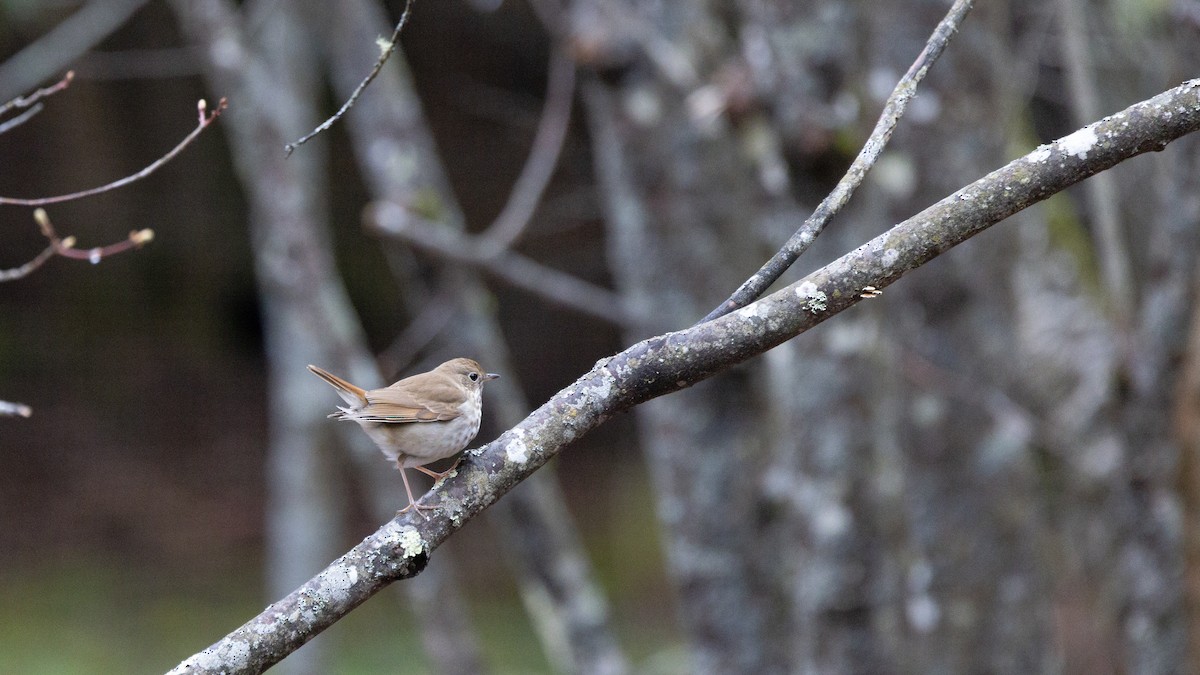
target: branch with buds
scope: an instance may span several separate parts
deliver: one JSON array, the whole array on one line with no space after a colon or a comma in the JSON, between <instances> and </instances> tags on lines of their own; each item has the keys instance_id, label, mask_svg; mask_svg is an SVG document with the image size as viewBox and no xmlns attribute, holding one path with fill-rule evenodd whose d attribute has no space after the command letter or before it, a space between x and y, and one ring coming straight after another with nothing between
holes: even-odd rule
<instances>
[{"instance_id":1,"label":"branch with buds","mask_svg":"<svg viewBox=\"0 0 1200 675\"><path fill-rule=\"evenodd\" d=\"M69 194L40 198L13 198L0 196L0 205L33 206L41 206L75 200L107 192L131 184L152 174L176 156L217 119L227 106L227 100L222 97L214 109L210 112L204 99L198 101L198 126L178 144L164 155L136 173L101 186Z\"/></svg>"},{"instance_id":2,"label":"branch with buds","mask_svg":"<svg viewBox=\"0 0 1200 675\"><path fill-rule=\"evenodd\" d=\"M32 260L19 267L7 270L0 270L0 282L11 281L22 278L33 272L55 255L78 260L86 260L93 264L98 264L103 258L133 249L139 248L153 239L154 231L148 228L131 231L126 239L112 244L83 250L75 248L76 240L75 236L59 237L45 210L38 208L33 214L42 234L48 239L49 245Z\"/></svg>"},{"instance_id":3,"label":"branch with buds","mask_svg":"<svg viewBox=\"0 0 1200 675\"><path fill-rule=\"evenodd\" d=\"M67 88L74 78L74 71L68 71L60 81L50 86L39 89L26 96L19 96L0 106L0 116L15 110L23 110L25 111L10 119L0 123L0 135L19 126L27 121L42 110L44 106L39 100L52 95Z\"/></svg>"},{"instance_id":4,"label":"branch with buds","mask_svg":"<svg viewBox=\"0 0 1200 675\"><path fill-rule=\"evenodd\" d=\"M39 254L25 264L9 269L0 269L0 283L25 278L55 256L87 261L95 265L107 257L141 247L153 239L154 231L147 228L131 231L125 240L87 249L77 249L75 236L60 237L42 206L84 198L119 188L146 177L160 168L176 156L217 119L227 106L227 100L222 98L211 112L204 99L199 100L197 106L198 122L196 128L166 154L136 173L98 187L63 195L29 199L0 197L0 205L35 206L34 218L49 243ZM0 124L0 134L8 131L25 122L42 109L41 100L67 88L74 78L74 71L69 71L59 82L22 97L18 97L0 106L0 116L16 109L24 112ZM0 416L31 417L32 409L27 405L0 400Z\"/></svg>"}]
</instances>

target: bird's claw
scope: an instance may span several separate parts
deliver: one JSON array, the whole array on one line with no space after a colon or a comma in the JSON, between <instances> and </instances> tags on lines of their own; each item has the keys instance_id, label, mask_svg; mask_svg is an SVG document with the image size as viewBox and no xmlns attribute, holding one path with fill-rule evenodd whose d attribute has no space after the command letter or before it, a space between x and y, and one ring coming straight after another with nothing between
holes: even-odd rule
<instances>
[{"instance_id":1,"label":"bird's claw","mask_svg":"<svg viewBox=\"0 0 1200 675\"><path fill-rule=\"evenodd\" d=\"M396 515L399 516L411 510L414 510L426 520L429 520L429 516L424 512L429 511L434 511L438 508L435 506L423 506L417 503L413 502L401 510L397 511Z\"/></svg>"}]
</instances>

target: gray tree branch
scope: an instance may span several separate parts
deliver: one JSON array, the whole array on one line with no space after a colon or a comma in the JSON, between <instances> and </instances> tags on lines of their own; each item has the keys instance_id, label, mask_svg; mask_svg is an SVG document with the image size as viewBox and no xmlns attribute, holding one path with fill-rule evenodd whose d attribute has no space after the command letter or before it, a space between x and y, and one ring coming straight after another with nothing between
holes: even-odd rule
<instances>
[{"instance_id":1,"label":"gray tree branch","mask_svg":"<svg viewBox=\"0 0 1200 675\"><path fill-rule=\"evenodd\" d=\"M483 237L454 232L430 222L424 221L411 210L389 202L379 202L368 209L364 217L367 224L377 232L449 261L473 266L515 287L523 289L562 307L574 310L602 320L625 326L635 325L637 319L612 292L567 273L541 264L526 256L506 249L499 249Z\"/></svg>"}]
</instances>

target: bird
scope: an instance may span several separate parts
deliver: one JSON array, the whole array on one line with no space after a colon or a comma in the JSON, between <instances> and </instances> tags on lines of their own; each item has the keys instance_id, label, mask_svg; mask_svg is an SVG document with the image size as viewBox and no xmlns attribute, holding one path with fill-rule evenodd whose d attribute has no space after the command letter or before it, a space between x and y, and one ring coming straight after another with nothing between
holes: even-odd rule
<instances>
[{"instance_id":1,"label":"bird","mask_svg":"<svg viewBox=\"0 0 1200 675\"><path fill-rule=\"evenodd\" d=\"M398 514L413 510L428 520L424 511L433 511L436 507L419 505L414 497L404 469L414 468L439 480L454 470L459 462L441 474L428 469L424 465L453 455L464 449L479 431L482 408L482 387L485 382L498 378L498 374L488 373L472 358L456 358L445 362L430 371L406 377L385 388L365 390L314 365L308 365L308 370L332 386L347 405L328 417L357 422L384 454L400 471L409 502Z\"/></svg>"}]
</instances>

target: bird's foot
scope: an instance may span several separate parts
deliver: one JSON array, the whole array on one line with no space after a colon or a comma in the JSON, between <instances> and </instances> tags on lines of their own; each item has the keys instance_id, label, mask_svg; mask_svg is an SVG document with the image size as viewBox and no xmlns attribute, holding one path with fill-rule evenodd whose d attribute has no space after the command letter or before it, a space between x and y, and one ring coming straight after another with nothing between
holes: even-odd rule
<instances>
[{"instance_id":1,"label":"bird's foot","mask_svg":"<svg viewBox=\"0 0 1200 675\"><path fill-rule=\"evenodd\" d=\"M435 483L444 479L456 471L457 467L461 464L462 458L461 455L450 468L443 472L436 472L421 466L413 467L435 479Z\"/></svg>"},{"instance_id":2,"label":"bird's foot","mask_svg":"<svg viewBox=\"0 0 1200 675\"><path fill-rule=\"evenodd\" d=\"M401 510L397 511L396 515L399 516L411 510L414 510L426 520L429 520L429 516L424 512L431 511L436 511L438 507L436 506L427 506L419 504L415 502L410 502L410 504Z\"/></svg>"}]
</instances>

